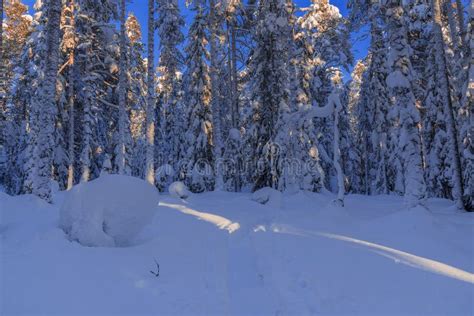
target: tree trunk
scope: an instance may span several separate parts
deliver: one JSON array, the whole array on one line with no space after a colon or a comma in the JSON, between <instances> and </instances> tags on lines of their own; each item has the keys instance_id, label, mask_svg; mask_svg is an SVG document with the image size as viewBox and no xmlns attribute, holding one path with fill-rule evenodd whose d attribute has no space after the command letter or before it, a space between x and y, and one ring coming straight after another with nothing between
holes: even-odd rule
<instances>
[{"instance_id":1,"label":"tree trunk","mask_svg":"<svg viewBox=\"0 0 474 316\"><path fill-rule=\"evenodd\" d=\"M127 46L126 37L125 15L126 9L125 0L120 0L120 49L119 72L119 82L118 86L119 102L119 112L118 133L119 133L117 158L118 164L118 173L123 176L126 172L125 170L126 162L125 152L126 150L125 146L126 124L126 80L127 82L126 73L126 44Z\"/></svg>"},{"instance_id":2,"label":"tree trunk","mask_svg":"<svg viewBox=\"0 0 474 316\"><path fill-rule=\"evenodd\" d=\"M457 28L458 26L455 20L454 13L454 12L451 1L449 0L445 0L444 3L447 14L449 27L450 31L450 35L454 51L456 55L459 55L459 50L462 46L461 42L462 36L458 31ZM455 57L458 58L460 57Z\"/></svg>"},{"instance_id":3,"label":"tree trunk","mask_svg":"<svg viewBox=\"0 0 474 316\"><path fill-rule=\"evenodd\" d=\"M4 5L3 0L0 0L0 111L4 111L6 110L4 105L6 102L7 95L2 95L6 93L6 78L5 74L6 72L5 61L3 55L3 17ZM0 133L0 141L3 145L3 133ZM0 114L0 119L4 118L5 113L1 113L3 114Z\"/></svg>"},{"instance_id":4,"label":"tree trunk","mask_svg":"<svg viewBox=\"0 0 474 316\"><path fill-rule=\"evenodd\" d=\"M217 79L217 50L216 43L217 39L216 32L217 23L216 18L216 5L214 0L210 0L210 53L211 63L210 67L211 87L211 93L212 97L211 102L211 106L213 126L214 157L215 181L215 190L223 190L224 184L222 166L222 138L220 108L219 99L217 96L217 86L218 88Z\"/></svg>"},{"instance_id":5,"label":"tree trunk","mask_svg":"<svg viewBox=\"0 0 474 316\"><path fill-rule=\"evenodd\" d=\"M155 89L154 82L155 78L154 73L154 38L155 30L154 7L154 0L148 0L148 45L147 86L146 128L146 166L145 175L146 181L153 185L155 181L154 168L154 161L155 115L154 104L155 106Z\"/></svg>"},{"instance_id":6,"label":"tree trunk","mask_svg":"<svg viewBox=\"0 0 474 316\"><path fill-rule=\"evenodd\" d=\"M438 72L437 76L440 81L441 86L444 93L441 94L442 102L445 108L446 121L448 129L450 152L454 170L453 179L453 190L452 194L457 206L460 208L464 208L463 201L462 173L461 169L460 156L458 145L458 137L454 117L448 73L447 65L444 47L444 42L442 34L442 26L440 0L432 0L432 7L434 18L434 33L436 49L436 54L435 59L438 66Z\"/></svg>"},{"instance_id":7,"label":"tree trunk","mask_svg":"<svg viewBox=\"0 0 474 316\"><path fill-rule=\"evenodd\" d=\"M46 27L46 45L48 54L45 62L44 79L38 88L37 105L42 106L39 110L38 128L39 129L37 143L34 149L34 156L36 167L34 171L35 175L33 183L33 193L46 201L51 202L52 200L50 183L52 174L54 143L55 121L57 112L56 95L56 85L59 59L61 4L61 0L50 0L48 3L48 19Z\"/></svg>"},{"instance_id":8,"label":"tree trunk","mask_svg":"<svg viewBox=\"0 0 474 316\"><path fill-rule=\"evenodd\" d=\"M456 0L456 5L458 18L459 28L462 46L463 46L463 50L467 51L469 48L469 43L466 42L466 28L464 18L463 5L461 0ZM470 5L472 6L472 1Z\"/></svg>"},{"instance_id":9,"label":"tree trunk","mask_svg":"<svg viewBox=\"0 0 474 316\"><path fill-rule=\"evenodd\" d=\"M75 46L74 42L74 46L71 50L70 55L68 77L68 90L69 98L68 103L69 118L68 141L68 154L69 164L68 168L67 189L68 190L72 189L74 182L74 168L75 158L74 147L75 121L75 117L74 102L75 98L74 91L74 78ZM71 16L70 27L75 31L75 5L74 0L71 0L70 4L71 8Z\"/></svg>"},{"instance_id":10,"label":"tree trunk","mask_svg":"<svg viewBox=\"0 0 474 316\"><path fill-rule=\"evenodd\" d=\"M333 163L336 170L337 177L338 183L338 190L336 202L339 206L344 206L345 187L344 186L344 176L343 171L341 165L341 157L340 146L339 142L340 140L339 117L342 106L340 102L340 97L338 92L334 91L332 96L330 96L329 102L332 102L334 107L334 126Z\"/></svg>"}]
</instances>

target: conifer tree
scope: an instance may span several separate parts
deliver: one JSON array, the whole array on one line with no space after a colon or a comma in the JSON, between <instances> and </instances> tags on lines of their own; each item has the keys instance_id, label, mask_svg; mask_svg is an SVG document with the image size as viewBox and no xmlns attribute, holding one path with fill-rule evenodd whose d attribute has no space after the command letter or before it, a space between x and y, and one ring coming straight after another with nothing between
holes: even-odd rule
<instances>
[{"instance_id":1,"label":"conifer tree","mask_svg":"<svg viewBox=\"0 0 474 316\"><path fill-rule=\"evenodd\" d=\"M212 191L214 184L214 176L212 167L214 166L214 158L212 146L212 117L210 105L211 95L209 67L207 63L209 59L209 53L207 49L208 41L208 37L206 33L207 23L203 4L197 1L192 4L195 16L189 31L189 42L186 48L187 63L188 67L186 72L184 81L186 84L186 99L188 126L186 134L186 151L184 157L184 180L188 187L194 192Z\"/></svg>"},{"instance_id":2,"label":"conifer tree","mask_svg":"<svg viewBox=\"0 0 474 316\"><path fill-rule=\"evenodd\" d=\"M50 180L52 173L54 141L55 121L57 113L56 88L57 73L59 66L60 17L61 17L61 0L52 0L44 4L44 10L47 14L47 23L45 27L45 43L43 44L47 53L41 71L39 84L36 93L32 99L32 107L36 113L34 122L38 127L38 133L32 157L34 160L34 176L32 184L32 193L49 202L52 201Z\"/></svg>"},{"instance_id":3,"label":"conifer tree","mask_svg":"<svg viewBox=\"0 0 474 316\"><path fill-rule=\"evenodd\" d=\"M268 186L277 189L281 188L279 181L282 174L282 162L285 157L288 135L283 134L290 132L286 128L286 120L290 111L289 100L288 38L291 34L288 14L286 10L285 1L279 0L270 0L260 2L257 14L258 20L255 30L254 39L256 46L251 57L251 62L249 66L250 78L248 85L252 115L247 127L246 144L247 156L252 157L257 172L249 176L255 190Z\"/></svg>"},{"instance_id":4,"label":"conifer tree","mask_svg":"<svg viewBox=\"0 0 474 316\"><path fill-rule=\"evenodd\" d=\"M172 166L174 170L179 169L178 164L184 153L184 145L185 117L183 102L182 83L182 66L184 59L180 49L180 45L184 40L184 36L181 29L184 25L184 21L181 15L177 0L157 0L157 11L158 15L157 22L158 33L160 38L160 57L159 61L160 83L160 108L161 115L160 130L162 138L160 141L160 151L164 163Z\"/></svg>"},{"instance_id":5,"label":"conifer tree","mask_svg":"<svg viewBox=\"0 0 474 316\"><path fill-rule=\"evenodd\" d=\"M146 163L145 178L150 184L154 184L155 180L154 170L155 170L154 154L155 132L155 91L154 50L155 28L155 0L148 0L148 23L147 28L148 32L147 53L147 87L146 110L146 121L145 125L146 133Z\"/></svg>"},{"instance_id":6,"label":"conifer tree","mask_svg":"<svg viewBox=\"0 0 474 316\"><path fill-rule=\"evenodd\" d=\"M398 154L402 163L403 169L403 177L405 202L408 207L417 206L425 196L425 185L423 176L420 135L417 125L420 121L418 110L416 109L415 98L411 82L413 72L410 58L410 52L407 35L407 29L404 20L404 10L399 0L388 0L386 13L388 34L390 49L388 59L390 70L387 80L387 84L393 101L393 105L398 111L398 118L400 122L398 144Z\"/></svg>"}]
</instances>

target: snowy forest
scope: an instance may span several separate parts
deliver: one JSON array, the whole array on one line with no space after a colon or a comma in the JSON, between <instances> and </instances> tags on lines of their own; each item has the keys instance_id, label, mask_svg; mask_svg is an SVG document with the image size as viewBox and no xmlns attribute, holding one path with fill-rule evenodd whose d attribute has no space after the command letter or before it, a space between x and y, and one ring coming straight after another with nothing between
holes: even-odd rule
<instances>
[{"instance_id":1,"label":"snowy forest","mask_svg":"<svg viewBox=\"0 0 474 316\"><path fill-rule=\"evenodd\" d=\"M381 1L353 0L346 2L351 14L345 19L327 0L313 0L309 7L299 8L290 0L247 1L231 0L188 0L195 17L187 30L176 0L148 1L148 44L142 43L142 28L131 11L127 16L125 0L53 0L36 2L34 15L30 16L21 1L7 0L3 5L1 79L0 93L2 166L1 180L6 192L12 195L32 193L50 202L52 185L68 191L75 184L99 177L102 172L130 175L145 179L163 192L174 181L182 181L194 192L221 190L251 192L267 186L279 190L334 191L342 204L345 193L404 195L408 206L415 206L429 196L455 200L460 209L474 210L474 152L473 95L468 85L473 73L472 38L472 14L467 19L462 1L441 0ZM355 61L351 49L351 33L363 27L370 27L370 49L365 59ZM155 65L154 36L159 36L158 57ZM344 80L344 73L351 71L350 80Z\"/></svg>"},{"instance_id":2,"label":"snowy forest","mask_svg":"<svg viewBox=\"0 0 474 316\"><path fill-rule=\"evenodd\" d=\"M0 315L240 315L244 316L345 315L474 315L474 1L459 0L0 0Z\"/></svg>"}]
</instances>

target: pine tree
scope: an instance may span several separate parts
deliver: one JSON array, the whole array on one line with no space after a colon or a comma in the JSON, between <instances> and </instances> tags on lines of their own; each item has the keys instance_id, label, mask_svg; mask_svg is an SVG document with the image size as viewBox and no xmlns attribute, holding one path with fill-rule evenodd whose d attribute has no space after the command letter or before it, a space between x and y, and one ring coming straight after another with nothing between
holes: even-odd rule
<instances>
[{"instance_id":1,"label":"pine tree","mask_svg":"<svg viewBox=\"0 0 474 316\"><path fill-rule=\"evenodd\" d=\"M35 95L32 100L32 107L35 112L36 119L34 122L38 127L38 133L33 153L34 165L34 176L32 186L32 193L49 202L52 200L50 181L52 173L55 125L55 116L57 115L56 92L56 83L59 64L60 19L61 13L61 4L60 0L52 0L46 4L44 9L47 14L47 21L45 33L45 50L47 54L45 58L42 70L41 79Z\"/></svg>"},{"instance_id":2,"label":"pine tree","mask_svg":"<svg viewBox=\"0 0 474 316\"><path fill-rule=\"evenodd\" d=\"M10 90L15 72L14 69L19 60L28 37L31 32L32 17L27 14L28 7L20 1L8 1L4 4L2 0L1 7L0 43L0 145L3 144L5 124L7 109L6 107ZM5 18L2 16L5 12Z\"/></svg>"},{"instance_id":3,"label":"pine tree","mask_svg":"<svg viewBox=\"0 0 474 316\"><path fill-rule=\"evenodd\" d=\"M453 187L452 194L455 201L459 208L464 208L462 199L463 195L462 175L458 143L458 138L457 129L455 123L454 111L452 103L451 92L449 84L448 70L444 53L444 49L443 42L441 24L441 14L439 0L432 0L434 17L434 32L436 48L435 53L435 61L438 67L437 79L441 85L440 98L445 107L444 112L446 116L446 121L448 137L448 142L450 154L450 158L453 165L453 176L452 183Z\"/></svg>"},{"instance_id":4,"label":"pine tree","mask_svg":"<svg viewBox=\"0 0 474 316\"><path fill-rule=\"evenodd\" d=\"M67 147L68 169L66 190L71 190L75 181L75 122L76 118L75 105L75 99L76 95L75 90L75 79L77 69L75 66L75 52L77 45L77 40L75 24L76 5L75 0L70 0L63 8L64 29L63 36L63 40L61 44L62 48L64 54L68 55L68 68L69 66L66 82L67 80L68 108Z\"/></svg>"},{"instance_id":5,"label":"pine tree","mask_svg":"<svg viewBox=\"0 0 474 316\"><path fill-rule=\"evenodd\" d=\"M270 0L261 2L258 9L258 21L255 29L254 40L256 44L249 64L250 79L248 86L250 93L250 104L252 113L251 120L248 124L246 139L246 155L254 160L254 168L258 168L254 175L248 176L255 190L268 186L277 189L281 189L280 178L282 174L283 161L286 155L288 135L284 135L289 132L286 121L290 111L289 100L288 38L291 34L285 2L280 0Z\"/></svg>"},{"instance_id":6,"label":"pine tree","mask_svg":"<svg viewBox=\"0 0 474 316\"><path fill-rule=\"evenodd\" d=\"M146 168L145 175L146 179L150 184L154 184L155 180L154 169L154 154L155 132L155 88L154 56L155 20L154 14L155 10L154 4L155 0L148 0L148 37L147 54L148 58L147 63L147 88L146 111Z\"/></svg>"},{"instance_id":7,"label":"pine tree","mask_svg":"<svg viewBox=\"0 0 474 316\"><path fill-rule=\"evenodd\" d=\"M418 205L425 196L425 186L423 176L420 135L417 125L420 120L418 111L416 107L412 84L412 66L409 58L410 56L407 34L407 29L404 22L404 10L399 1L395 0L391 0L387 2L386 18L388 22L387 26L389 39L390 49L388 58L388 62L390 66L390 72L387 78L387 83L393 102L393 106L398 110L400 122L398 144L398 153L403 166L403 173L405 202L408 207L413 207Z\"/></svg>"},{"instance_id":8,"label":"pine tree","mask_svg":"<svg viewBox=\"0 0 474 316\"><path fill-rule=\"evenodd\" d=\"M115 157L114 150L118 141L117 128L118 116L116 95L114 92L117 85L117 76L119 69L118 63L120 50L118 43L114 41L115 28L110 21L117 16L118 8L116 0L100 0L102 1L77 0L77 10L75 18L78 45L76 49L76 60L77 74L75 82L76 90L77 118L77 143L79 143L77 162L81 181L87 181L100 175L101 165L105 160L104 154ZM113 169L118 169L117 163Z\"/></svg>"},{"instance_id":9,"label":"pine tree","mask_svg":"<svg viewBox=\"0 0 474 316\"><path fill-rule=\"evenodd\" d=\"M144 53L144 46L141 41L142 37L141 28L137 18L133 14L129 14L125 24L127 37L127 58L128 62L127 73L127 107L127 114L130 124L130 132L131 142L129 150L129 154L131 175L146 179L146 144L145 140L146 100L146 62L143 57Z\"/></svg>"},{"instance_id":10,"label":"pine tree","mask_svg":"<svg viewBox=\"0 0 474 316\"><path fill-rule=\"evenodd\" d=\"M471 3L469 14L469 21L467 33L465 38L465 42L469 43L470 48L466 57L463 77L465 78L462 93L463 97L459 115L460 119L460 134L462 159L464 194L463 198L464 206L467 211L474 211L474 105L474 53L474 8Z\"/></svg>"},{"instance_id":11,"label":"pine tree","mask_svg":"<svg viewBox=\"0 0 474 316\"><path fill-rule=\"evenodd\" d=\"M210 105L211 95L211 85L208 62L209 58L209 53L207 49L208 39L206 32L207 24L204 7L201 3L194 2L193 7L195 14L194 20L189 31L189 42L186 48L187 63L188 67L185 74L186 100L188 124L188 128L186 134L186 150L183 161L185 165L179 168L184 168L185 183L194 192L211 191L214 185L214 175L212 171L214 164L214 158L212 146L212 135L213 131L212 122L212 117Z\"/></svg>"},{"instance_id":12,"label":"pine tree","mask_svg":"<svg viewBox=\"0 0 474 316\"><path fill-rule=\"evenodd\" d=\"M118 97L119 101L118 108L119 106L118 127L118 140L116 150L116 159L118 167L118 173L122 175L126 174L130 174L130 169L128 165L129 159L127 152L127 146L129 135L126 104L127 102L127 92L126 88L127 80L127 55L126 22L126 0L120 0L120 53L119 70Z\"/></svg>"},{"instance_id":13,"label":"pine tree","mask_svg":"<svg viewBox=\"0 0 474 316\"><path fill-rule=\"evenodd\" d=\"M340 67L348 70L353 58L350 48L349 33L347 21L342 17L337 7L330 4L328 0L318 1L314 0L310 7L302 9L304 14L298 21L308 54L309 62L312 68L308 78L310 95L313 107L324 107L333 89L331 79ZM315 135L319 135L315 143L318 143L318 151L321 158L321 164L325 174L325 187L332 189L337 190L337 187L331 185L337 181L332 158L333 149L334 121L332 116L320 118L314 118Z\"/></svg>"},{"instance_id":14,"label":"pine tree","mask_svg":"<svg viewBox=\"0 0 474 316\"><path fill-rule=\"evenodd\" d=\"M361 61L357 62L351 75L352 79L348 87L349 91L347 103L349 119L349 123L350 133L355 140L346 145L347 152L343 154L345 162L348 162L349 167L344 168L347 175L351 179L348 179L351 192L370 194L371 192L370 184L371 178L371 172L369 156L372 151L371 146L370 124L373 124L373 108L370 108L368 103L369 99L364 96L367 91L362 91L363 85L368 83L363 81L367 78L366 74L368 66L367 63L370 63L370 57L369 60ZM342 115L341 120L343 121L345 117ZM340 129L344 132L346 129Z\"/></svg>"},{"instance_id":15,"label":"pine tree","mask_svg":"<svg viewBox=\"0 0 474 316\"><path fill-rule=\"evenodd\" d=\"M184 40L184 36L181 29L184 25L184 21L181 15L177 0L168 1L164 0L158 0L157 5L158 18L157 21L158 33L160 37L160 54L159 67L161 88L160 91L161 118L160 130L162 137L160 144L160 151L162 154L164 164L171 165L174 170L179 170L178 163L182 159L184 152L184 147L185 116L183 103L182 82L181 75L183 62L184 58L179 47Z\"/></svg>"}]
</instances>

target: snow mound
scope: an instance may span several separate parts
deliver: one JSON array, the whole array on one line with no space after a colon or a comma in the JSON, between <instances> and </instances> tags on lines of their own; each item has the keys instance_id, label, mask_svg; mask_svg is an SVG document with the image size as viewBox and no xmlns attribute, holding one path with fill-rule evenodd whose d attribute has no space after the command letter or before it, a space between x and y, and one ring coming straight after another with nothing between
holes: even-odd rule
<instances>
[{"instance_id":1,"label":"snow mound","mask_svg":"<svg viewBox=\"0 0 474 316\"><path fill-rule=\"evenodd\" d=\"M279 191L269 187L265 187L263 188L258 190L253 193L251 199L256 202L266 205L278 208L281 208L282 202L282 193Z\"/></svg>"},{"instance_id":2,"label":"snow mound","mask_svg":"<svg viewBox=\"0 0 474 316\"><path fill-rule=\"evenodd\" d=\"M151 222L158 203L158 195L155 188L141 179L126 176L112 175L105 175L90 182L77 185L72 190L68 192L60 210L60 218L59 225L69 236L72 240L76 240L84 246L99 246L109 247L126 245L142 230L145 225Z\"/></svg>"},{"instance_id":3,"label":"snow mound","mask_svg":"<svg viewBox=\"0 0 474 316\"><path fill-rule=\"evenodd\" d=\"M191 193L187 187L183 182L177 181L178 182L174 182L170 185L168 190L169 190L170 195L183 199L184 199L188 198L191 194Z\"/></svg>"}]
</instances>

